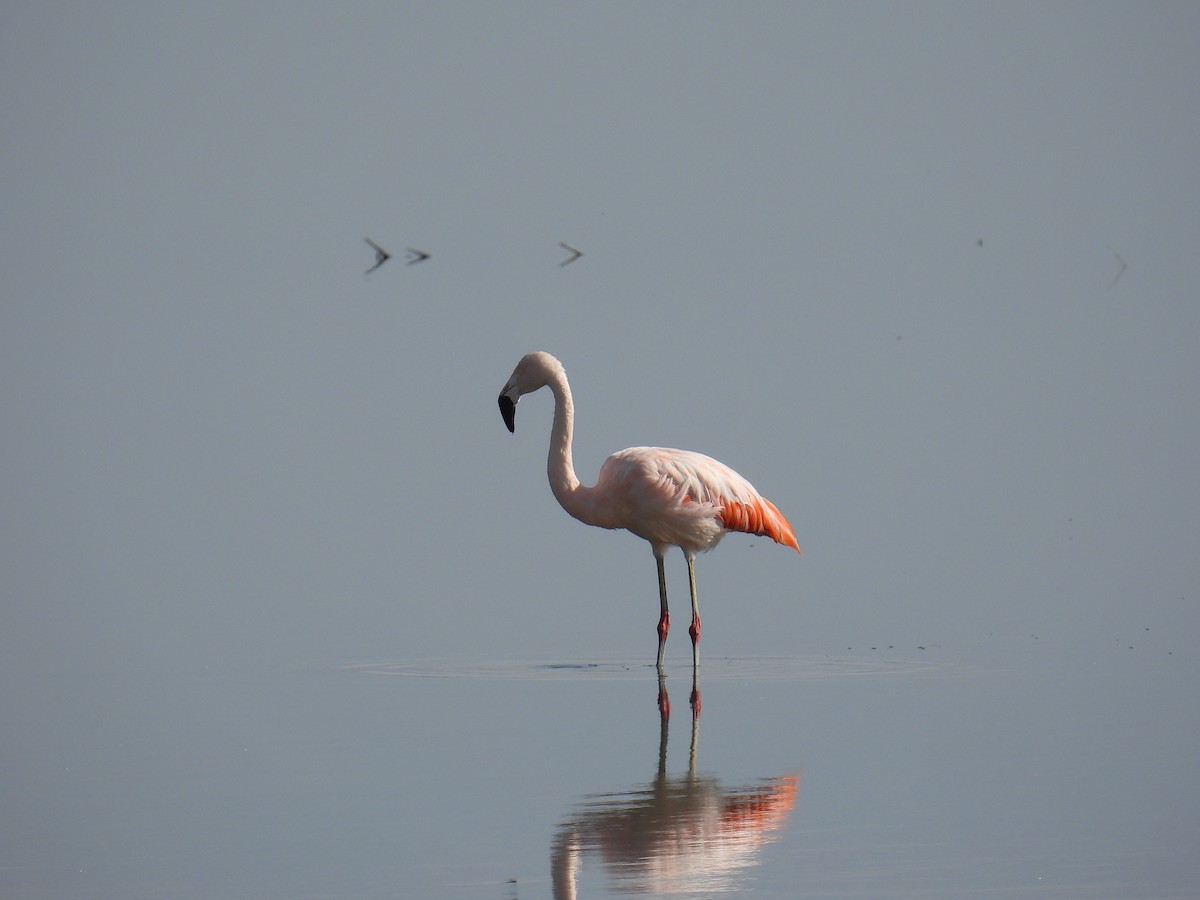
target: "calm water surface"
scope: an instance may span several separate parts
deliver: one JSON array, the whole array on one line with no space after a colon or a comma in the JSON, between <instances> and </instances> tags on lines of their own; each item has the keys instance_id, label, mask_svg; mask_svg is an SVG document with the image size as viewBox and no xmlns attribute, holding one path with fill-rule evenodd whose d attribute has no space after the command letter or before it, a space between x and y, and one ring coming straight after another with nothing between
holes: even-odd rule
<instances>
[{"instance_id":1,"label":"calm water surface","mask_svg":"<svg viewBox=\"0 0 1200 900\"><path fill-rule=\"evenodd\" d=\"M690 666L670 670L666 682L672 713L661 720L654 668L634 660L379 660L219 672L27 673L5 685L4 792L0 895L17 898L538 898L742 894L758 897L1192 898L1200 895L1197 662L1193 650L1144 633L1099 647L990 636L971 647L858 647L833 655L786 659L705 659L701 671L702 713L692 719Z\"/></svg>"}]
</instances>

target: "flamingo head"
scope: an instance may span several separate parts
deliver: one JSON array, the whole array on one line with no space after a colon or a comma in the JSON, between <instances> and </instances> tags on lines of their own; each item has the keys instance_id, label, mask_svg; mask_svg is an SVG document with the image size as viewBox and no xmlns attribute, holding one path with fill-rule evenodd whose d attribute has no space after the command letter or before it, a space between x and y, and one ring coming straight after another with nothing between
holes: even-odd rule
<instances>
[{"instance_id":1,"label":"flamingo head","mask_svg":"<svg viewBox=\"0 0 1200 900\"><path fill-rule=\"evenodd\" d=\"M562 373L562 365L556 358L545 352L535 352L526 355L519 362L498 397L498 403L502 417L510 433L515 433L515 419L516 407L522 395L535 391L549 384L556 373Z\"/></svg>"}]
</instances>

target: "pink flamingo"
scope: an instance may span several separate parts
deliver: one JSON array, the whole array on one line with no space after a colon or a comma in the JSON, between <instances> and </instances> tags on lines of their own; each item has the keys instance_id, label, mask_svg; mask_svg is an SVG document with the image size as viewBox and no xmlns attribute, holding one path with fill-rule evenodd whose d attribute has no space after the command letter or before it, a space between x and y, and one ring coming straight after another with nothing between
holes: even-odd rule
<instances>
[{"instance_id":1,"label":"pink flamingo","mask_svg":"<svg viewBox=\"0 0 1200 900\"><path fill-rule=\"evenodd\" d=\"M657 669L662 672L664 649L670 623L663 557L668 546L679 546L687 560L693 617L689 632L692 641L694 669L697 665L701 626L697 600L694 564L696 553L712 549L729 530L769 537L800 552L793 528L774 505L759 494L747 480L722 463L696 452L654 447L634 447L614 453L604 461L595 486L581 485L572 462L573 400L567 377L561 362L546 352L534 352L522 357L499 396L499 408L510 433L515 431L515 408L521 396L549 386L556 400L548 459L548 479L556 499L570 515L587 524L610 529L623 528L648 541L656 558L661 611L658 627Z\"/></svg>"}]
</instances>

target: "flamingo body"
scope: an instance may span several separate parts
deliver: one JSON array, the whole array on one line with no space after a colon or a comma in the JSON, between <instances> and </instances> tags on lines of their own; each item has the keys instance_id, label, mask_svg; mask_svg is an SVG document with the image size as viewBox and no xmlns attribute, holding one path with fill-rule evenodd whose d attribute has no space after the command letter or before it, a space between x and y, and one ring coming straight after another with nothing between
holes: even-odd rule
<instances>
[{"instance_id":1,"label":"flamingo body","mask_svg":"<svg viewBox=\"0 0 1200 900\"><path fill-rule=\"evenodd\" d=\"M800 552L793 529L778 509L738 473L718 461L700 453L661 447L635 447L613 453L603 463L595 486L582 486L573 469L572 450L574 412L570 388L563 365L549 353L535 352L522 357L497 399L506 425L514 432L516 406L522 396L548 386L556 398L548 462L548 476L554 496L569 514L587 524L610 529L625 529L649 542L658 565L660 605L658 665L661 671L665 639L670 626L663 561L667 547L678 546L687 558L693 610L692 636L694 665L698 663L700 624L695 587L694 560L697 553L712 549L727 532L734 531L769 537Z\"/></svg>"},{"instance_id":2,"label":"flamingo body","mask_svg":"<svg viewBox=\"0 0 1200 900\"><path fill-rule=\"evenodd\" d=\"M729 530L770 537L779 543L799 549L792 528L771 502L762 497L744 477L715 459L696 452L656 447L637 447L615 452L603 462L593 494L608 520L604 527L625 529L658 547L676 546L692 554L712 549Z\"/></svg>"}]
</instances>

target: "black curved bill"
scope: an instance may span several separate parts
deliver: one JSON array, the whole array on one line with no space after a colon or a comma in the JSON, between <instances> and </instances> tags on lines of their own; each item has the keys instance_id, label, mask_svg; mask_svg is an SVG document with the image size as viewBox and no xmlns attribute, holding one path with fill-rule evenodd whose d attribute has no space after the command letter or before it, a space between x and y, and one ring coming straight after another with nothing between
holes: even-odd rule
<instances>
[{"instance_id":1,"label":"black curved bill","mask_svg":"<svg viewBox=\"0 0 1200 900\"><path fill-rule=\"evenodd\" d=\"M505 394L501 394L498 399L499 408L503 419L510 433L515 433L515 415L516 403L509 397Z\"/></svg>"}]
</instances>

